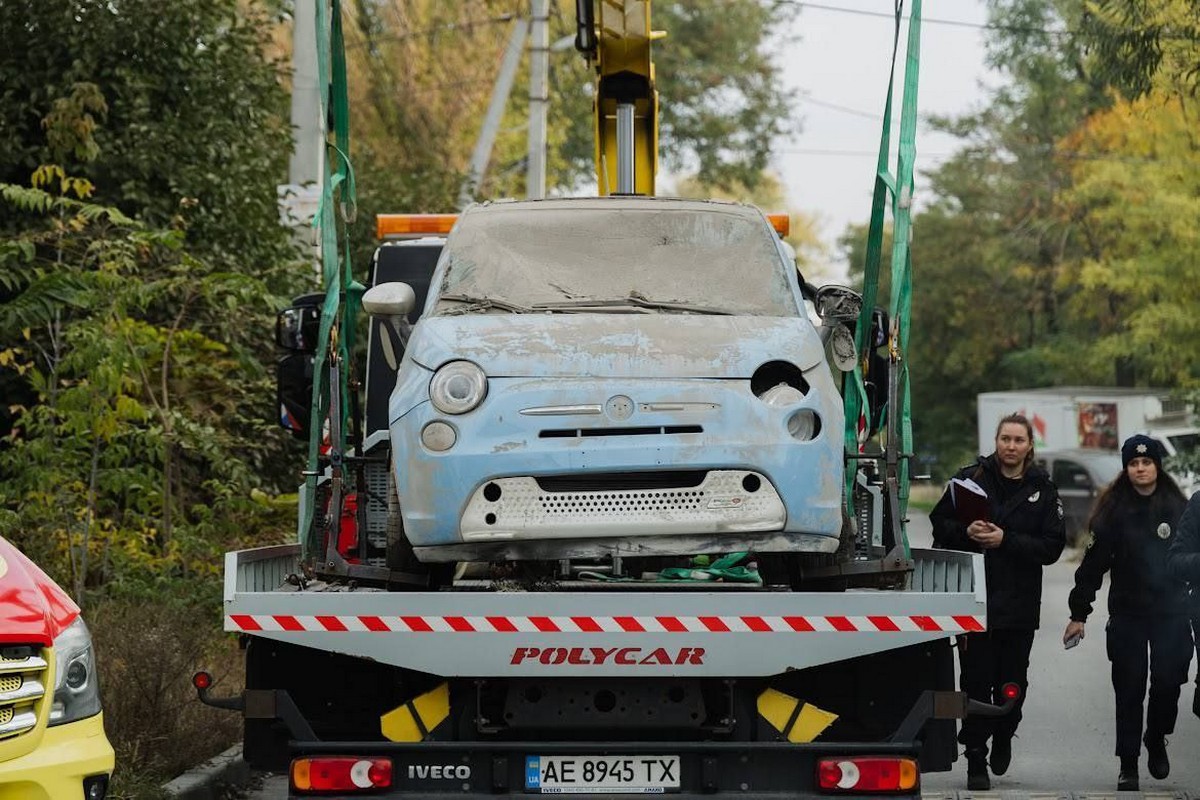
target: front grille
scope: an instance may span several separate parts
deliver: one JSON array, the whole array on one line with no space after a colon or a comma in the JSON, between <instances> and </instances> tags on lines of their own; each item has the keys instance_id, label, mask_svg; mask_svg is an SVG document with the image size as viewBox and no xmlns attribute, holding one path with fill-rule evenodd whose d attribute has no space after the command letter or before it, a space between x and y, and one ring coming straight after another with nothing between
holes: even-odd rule
<instances>
[{"instance_id":1,"label":"front grille","mask_svg":"<svg viewBox=\"0 0 1200 800\"><path fill-rule=\"evenodd\" d=\"M40 705L45 700L49 665L40 647L23 645L13 646L0 647L0 741L10 740L32 731L36 727Z\"/></svg>"},{"instance_id":2,"label":"front grille","mask_svg":"<svg viewBox=\"0 0 1200 800\"><path fill-rule=\"evenodd\" d=\"M700 485L708 474L706 470L679 470L673 471L580 474L557 476L544 476L535 478L539 487L547 492L616 491L626 490L694 488Z\"/></svg>"},{"instance_id":3,"label":"front grille","mask_svg":"<svg viewBox=\"0 0 1200 800\"><path fill-rule=\"evenodd\" d=\"M677 471L565 476L497 478L482 485L471 497L460 522L464 541L494 537L513 538L615 537L767 531L782 529L786 516L781 498L763 474L742 470ZM620 486L621 481L640 485Z\"/></svg>"}]
</instances>

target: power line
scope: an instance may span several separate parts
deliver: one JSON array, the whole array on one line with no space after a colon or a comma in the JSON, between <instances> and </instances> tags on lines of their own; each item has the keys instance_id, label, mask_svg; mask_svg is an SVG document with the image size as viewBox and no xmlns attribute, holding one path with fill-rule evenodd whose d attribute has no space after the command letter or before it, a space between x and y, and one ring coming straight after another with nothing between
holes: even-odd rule
<instances>
[{"instance_id":1,"label":"power line","mask_svg":"<svg viewBox=\"0 0 1200 800\"><path fill-rule=\"evenodd\" d=\"M962 20L955 20L926 17L922 16L922 24L930 24L981 30L993 30L1029 33L1040 33L1048 35L1069 35L1077 32L1064 29L1046 29L1024 26L999 25L990 23L975 23ZM879 18L895 22L895 14L861 9L855 9L810 2L806 0L782 0L788 4L816 10Z\"/></svg>"},{"instance_id":2,"label":"power line","mask_svg":"<svg viewBox=\"0 0 1200 800\"><path fill-rule=\"evenodd\" d=\"M817 99L813 97L806 91L801 91L800 93L802 100L801 102L838 111L849 114L878 121L883 121L883 115Z\"/></svg>"},{"instance_id":3,"label":"power line","mask_svg":"<svg viewBox=\"0 0 1200 800\"><path fill-rule=\"evenodd\" d=\"M1083 35L1080 30L1063 28L1051 29L1030 26L1009 25L990 23L976 23L960 20L933 18L922 16L922 24L931 24L970 29L1039 34L1050 36L1068 36ZM884 19L895 22L895 14L891 13L841 7L801 0L779 0L781 2L803 8ZM1131 27L1117 28L1109 26L1114 30L1129 34L1142 34L1153 33L1160 39L1200 42L1197 30L1189 32L1174 33L1168 32L1159 27ZM907 21L908 16L902 18Z\"/></svg>"}]
</instances>

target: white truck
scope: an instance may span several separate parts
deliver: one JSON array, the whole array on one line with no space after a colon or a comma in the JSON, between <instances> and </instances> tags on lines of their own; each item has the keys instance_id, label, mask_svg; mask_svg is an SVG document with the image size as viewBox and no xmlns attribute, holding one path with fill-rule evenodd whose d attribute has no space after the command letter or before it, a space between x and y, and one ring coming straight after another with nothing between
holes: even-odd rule
<instances>
[{"instance_id":1,"label":"white truck","mask_svg":"<svg viewBox=\"0 0 1200 800\"><path fill-rule=\"evenodd\" d=\"M1169 389L1067 386L980 393L977 397L979 454L987 454L993 451L996 427L1000 419L1009 414L1020 413L1028 417L1034 429L1035 448L1042 451L1089 449L1118 451L1122 442L1134 433L1145 433L1161 441L1169 456L1192 450L1200 443L1200 431L1191 412L1183 402L1172 397Z\"/></svg>"}]
</instances>

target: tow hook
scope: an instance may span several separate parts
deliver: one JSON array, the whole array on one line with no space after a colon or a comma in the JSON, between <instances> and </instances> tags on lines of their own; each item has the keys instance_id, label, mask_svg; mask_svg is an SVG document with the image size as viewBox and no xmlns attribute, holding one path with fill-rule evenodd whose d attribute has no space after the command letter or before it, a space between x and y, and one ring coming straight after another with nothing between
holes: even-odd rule
<instances>
[{"instance_id":1,"label":"tow hook","mask_svg":"<svg viewBox=\"0 0 1200 800\"><path fill-rule=\"evenodd\" d=\"M198 671L192 677L192 683L196 690L200 701L206 705L227 710L244 711L245 707L244 697L240 695L228 697L214 697L210 695L210 690L213 684L213 677L207 671Z\"/></svg>"}]
</instances>

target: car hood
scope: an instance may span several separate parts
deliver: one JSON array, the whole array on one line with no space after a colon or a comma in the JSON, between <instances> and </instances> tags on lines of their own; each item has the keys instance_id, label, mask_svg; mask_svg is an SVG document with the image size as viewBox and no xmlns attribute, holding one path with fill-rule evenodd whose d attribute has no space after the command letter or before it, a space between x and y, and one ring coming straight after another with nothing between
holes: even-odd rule
<instances>
[{"instance_id":1,"label":"car hood","mask_svg":"<svg viewBox=\"0 0 1200 800\"><path fill-rule=\"evenodd\" d=\"M5 539L0 538L0 644L39 644L46 646L80 614L79 608L62 589L20 551Z\"/></svg>"},{"instance_id":2,"label":"car hood","mask_svg":"<svg viewBox=\"0 0 1200 800\"><path fill-rule=\"evenodd\" d=\"M769 361L788 361L805 371L824 361L823 347L815 330L807 318L758 317L670 314L482 314L423 318L416 327L407 350L413 360L431 370L451 360L472 360L491 377L612 377L749 378L759 366Z\"/></svg>"}]
</instances>

